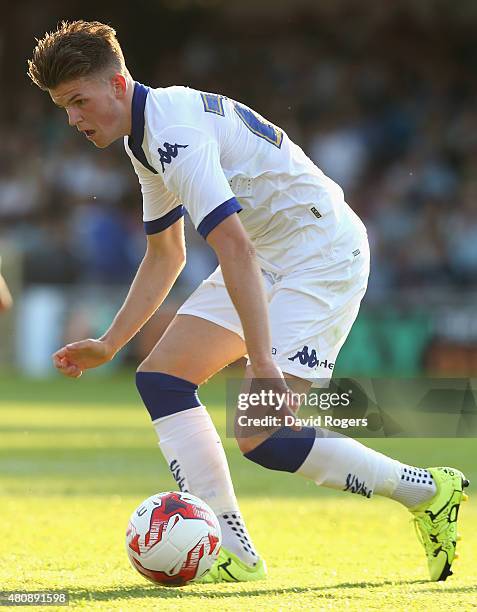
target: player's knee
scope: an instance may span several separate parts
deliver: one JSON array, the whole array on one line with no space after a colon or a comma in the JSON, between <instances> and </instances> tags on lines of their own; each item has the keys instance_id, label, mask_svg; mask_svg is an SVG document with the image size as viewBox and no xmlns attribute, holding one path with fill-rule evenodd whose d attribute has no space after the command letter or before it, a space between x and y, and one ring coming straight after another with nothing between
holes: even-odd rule
<instances>
[{"instance_id":1,"label":"player's knee","mask_svg":"<svg viewBox=\"0 0 477 612\"><path fill-rule=\"evenodd\" d=\"M246 450L242 450L242 447L247 449L247 440L243 439L239 442L239 446L247 459L269 469L281 471L296 472L306 459L315 441L316 433L314 428L305 427L298 431L293 430L289 427L282 427L261 443L253 448Z\"/></svg>"},{"instance_id":2,"label":"player's knee","mask_svg":"<svg viewBox=\"0 0 477 612\"><path fill-rule=\"evenodd\" d=\"M181 366L185 360L175 353L173 356L165 350L160 347L155 347L142 362L137 368L137 372L155 372L159 373L171 371L172 366L174 374L179 377L182 369Z\"/></svg>"},{"instance_id":3,"label":"player's knee","mask_svg":"<svg viewBox=\"0 0 477 612\"><path fill-rule=\"evenodd\" d=\"M136 373L143 372L155 372L159 371L156 364L152 361L151 356L151 355L147 356L138 367L136 371Z\"/></svg>"},{"instance_id":4,"label":"player's knee","mask_svg":"<svg viewBox=\"0 0 477 612\"><path fill-rule=\"evenodd\" d=\"M149 413L152 421L189 409L201 406L201 404L197 394L198 386L188 381L181 378L160 372L144 371L141 369L142 363L136 374L136 386Z\"/></svg>"},{"instance_id":5,"label":"player's knee","mask_svg":"<svg viewBox=\"0 0 477 612\"><path fill-rule=\"evenodd\" d=\"M151 369L152 368L148 367L148 362L146 358L137 368L136 373L137 374L140 372L144 372L151 371Z\"/></svg>"},{"instance_id":6,"label":"player's knee","mask_svg":"<svg viewBox=\"0 0 477 612\"><path fill-rule=\"evenodd\" d=\"M240 450L244 455L250 452L259 445L256 442L249 438L245 438L238 436L236 436L237 443Z\"/></svg>"}]
</instances>

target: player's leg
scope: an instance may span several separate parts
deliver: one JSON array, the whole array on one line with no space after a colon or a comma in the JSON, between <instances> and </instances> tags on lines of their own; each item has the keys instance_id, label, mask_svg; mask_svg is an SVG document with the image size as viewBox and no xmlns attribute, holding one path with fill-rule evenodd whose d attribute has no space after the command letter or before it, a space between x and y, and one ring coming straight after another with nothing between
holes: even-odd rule
<instances>
[{"instance_id":1,"label":"player's leg","mask_svg":"<svg viewBox=\"0 0 477 612\"><path fill-rule=\"evenodd\" d=\"M228 365L244 356L246 349L243 339L236 333L218 324L197 316L179 313L174 318L151 352L138 367L138 372L161 372L173 376L183 378L198 386L204 383L211 377Z\"/></svg>"},{"instance_id":2,"label":"player's leg","mask_svg":"<svg viewBox=\"0 0 477 612\"><path fill-rule=\"evenodd\" d=\"M323 486L371 497L374 493L399 501L414 513L425 544L431 578L440 581L448 576L455 552L457 508L464 497L462 490L468 483L458 470L443 468L424 469L404 464L365 446L356 440L318 428L304 427L299 432L285 426L270 435L237 440L247 458L267 468L297 473ZM363 291L351 292L349 298L336 304L330 290L334 284L330 281L322 284L321 303L326 305L326 313L321 312L320 302L313 299L313 292L306 296L307 279L302 277L298 291L293 291L293 283L278 283L270 304L273 343L276 350L276 359L283 372L290 377L288 383L293 390L302 392L306 381L314 379L310 365L315 369L317 379L331 378L330 363L334 363L357 315ZM318 359L295 359L296 355L310 355L313 349ZM346 297L346 283L338 283ZM353 279L355 274L346 274L347 278ZM300 336L300 328L306 332ZM292 321L289 313L294 313Z\"/></svg>"},{"instance_id":3,"label":"player's leg","mask_svg":"<svg viewBox=\"0 0 477 612\"><path fill-rule=\"evenodd\" d=\"M358 314L360 303L366 289L368 270L366 246L362 244L360 258L352 257L332 271L307 271L289 275L281 279L275 284L270 302L270 318L275 359L285 375L290 377L289 384L296 389L317 380L320 386L326 386L332 375L333 365ZM364 446L357 441L319 428L305 427L297 433L287 427L283 427L257 445L258 438L242 438L238 442L246 457L254 461L265 463L273 469L298 472L321 485L370 496L374 493L390 496L398 489L399 500L411 506L415 506L434 494L435 488L432 477L424 471L407 481L400 463Z\"/></svg>"},{"instance_id":4,"label":"player's leg","mask_svg":"<svg viewBox=\"0 0 477 612\"><path fill-rule=\"evenodd\" d=\"M319 485L362 495L369 498L374 494L382 495L399 501L408 507L412 507L432 497L436 490L432 476L425 470L403 464L367 447L356 440L322 428L304 427L299 431L293 431L290 427L284 426L271 434L262 432L257 435L249 436L245 431L243 437L237 437L238 444L245 457L267 468L282 471L295 472L314 481ZM308 392L312 383L306 379L284 372L288 386L293 392L301 394ZM249 366L246 373L246 379L253 377ZM281 367L285 368L286 364L281 363Z\"/></svg>"},{"instance_id":5,"label":"player's leg","mask_svg":"<svg viewBox=\"0 0 477 612\"><path fill-rule=\"evenodd\" d=\"M451 567L456 555L458 513L461 502L468 499L463 489L470 484L462 473L454 468L442 467L424 469L402 463L375 451L350 438L335 433L329 438L325 429L304 428L298 433L284 426L271 436L262 435L237 439L244 456L267 468L283 471L294 472L314 481L319 485L363 495L368 498L375 494L384 496L402 503L412 514L426 553L430 578L435 581L444 580L452 574ZM306 393L306 381L287 376L287 385L296 393Z\"/></svg>"},{"instance_id":6,"label":"player's leg","mask_svg":"<svg viewBox=\"0 0 477 612\"><path fill-rule=\"evenodd\" d=\"M257 563L258 557L240 514L222 444L211 418L197 396L197 387L225 366L243 356L245 349L244 341L234 330L239 329L239 321L235 312L227 313L226 287L217 281L218 273L214 273L187 301L150 354L139 367L136 378L138 389L149 412L159 439L159 445L181 490L187 490L205 500L217 514L222 528L223 544L248 565L263 568L263 562ZM207 313L215 322L203 318ZM256 574L245 579L256 579Z\"/></svg>"}]
</instances>

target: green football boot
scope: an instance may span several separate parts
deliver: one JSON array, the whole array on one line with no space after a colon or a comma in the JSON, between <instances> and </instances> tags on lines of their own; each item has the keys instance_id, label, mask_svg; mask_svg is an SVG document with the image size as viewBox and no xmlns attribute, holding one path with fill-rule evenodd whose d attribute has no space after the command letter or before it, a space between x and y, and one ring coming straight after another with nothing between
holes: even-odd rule
<instances>
[{"instance_id":1,"label":"green football boot","mask_svg":"<svg viewBox=\"0 0 477 612\"><path fill-rule=\"evenodd\" d=\"M266 578L267 572L265 561L260 558L255 566L248 566L235 555L222 547L217 560L211 568L209 572L194 582L203 584L207 583L230 582L242 582L262 580Z\"/></svg>"},{"instance_id":2,"label":"green football boot","mask_svg":"<svg viewBox=\"0 0 477 612\"><path fill-rule=\"evenodd\" d=\"M456 545L459 538L457 534L457 521L460 503L469 499L463 490L470 483L461 472L453 468L445 467L428 468L434 479L437 490L434 496L429 500L409 510L413 514L417 534L426 552L431 581L445 581L448 576L452 575L451 567L453 562L457 557L456 552Z\"/></svg>"}]
</instances>

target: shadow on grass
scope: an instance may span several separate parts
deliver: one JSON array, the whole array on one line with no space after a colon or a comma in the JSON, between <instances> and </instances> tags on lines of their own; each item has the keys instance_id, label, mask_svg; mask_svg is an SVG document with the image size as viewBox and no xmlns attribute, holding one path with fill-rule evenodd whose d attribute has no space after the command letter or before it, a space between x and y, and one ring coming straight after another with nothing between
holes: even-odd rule
<instances>
[{"instance_id":1,"label":"shadow on grass","mask_svg":"<svg viewBox=\"0 0 477 612\"><path fill-rule=\"evenodd\" d=\"M459 587L433 587L422 589L418 592L427 593L445 594L450 593L477 593L477 584L474 585L471 585Z\"/></svg>"},{"instance_id":2,"label":"shadow on grass","mask_svg":"<svg viewBox=\"0 0 477 612\"><path fill-rule=\"evenodd\" d=\"M328 598L333 595L328 591L343 589L360 589L375 588L393 585L402 585L425 584L427 580L412 580L394 581L387 580L379 582L360 582L352 583L348 582L331 585L311 587L265 588L243 588L243 584L236 590L221 590L211 589L209 585L193 585L195 590L190 590L186 587L182 588L172 587L152 587L130 586L120 587L116 589L90 590L79 588L70 588L69 593L72 601L85 601L148 598L161 599L184 599L198 597L211 599L229 597L237 598L252 597L259 597L265 595L271 595L298 594L308 592L314 592L319 596L321 591L323 596ZM472 587L461 587L463 592L472 590ZM454 589L445 590L448 592ZM456 593L460 589L455 589Z\"/></svg>"},{"instance_id":3,"label":"shadow on grass","mask_svg":"<svg viewBox=\"0 0 477 612\"><path fill-rule=\"evenodd\" d=\"M415 580L410 580L396 581L388 580L380 582L367 582L345 583L334 585L330 585L323 587L317 589L320 590L330 589L363 588L375 588L383 586L404 585L406 584L411 585L430 585L426 588L421 588L415 593L434 593L438 594L451 593L470 593L477 592L477 585L469 585L458 587L451 587L447 586L442 582L439 583L440 586L425 579L417 579Z\"/></svg>"}]
</instances>

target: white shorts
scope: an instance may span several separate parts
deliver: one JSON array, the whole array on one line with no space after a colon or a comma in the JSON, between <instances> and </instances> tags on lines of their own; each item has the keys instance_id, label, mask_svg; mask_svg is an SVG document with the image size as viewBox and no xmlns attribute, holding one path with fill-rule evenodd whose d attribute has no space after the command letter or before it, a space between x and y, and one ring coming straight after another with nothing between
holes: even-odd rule
<instances>
[{"instance_id":1,"label":"white shorts","mask_svg":"<svg viewBox=\"0 0 477 612\"><path fill-rule=\"evenodd\" d=\"M369 247L366 240L344 261L325 268L317 268L298 271L282 276L263 271L263 278L268 298L273 358L283 372L315 382L320 378L324 383L331 378L336 358L349 333L358 313L361 300L365 293L369 274ZM220 266L197 289L179 309L177 314L193 315L210 321L236 333L244 339L241 322L226 289Z\"/></svg>"}]
</instances>

